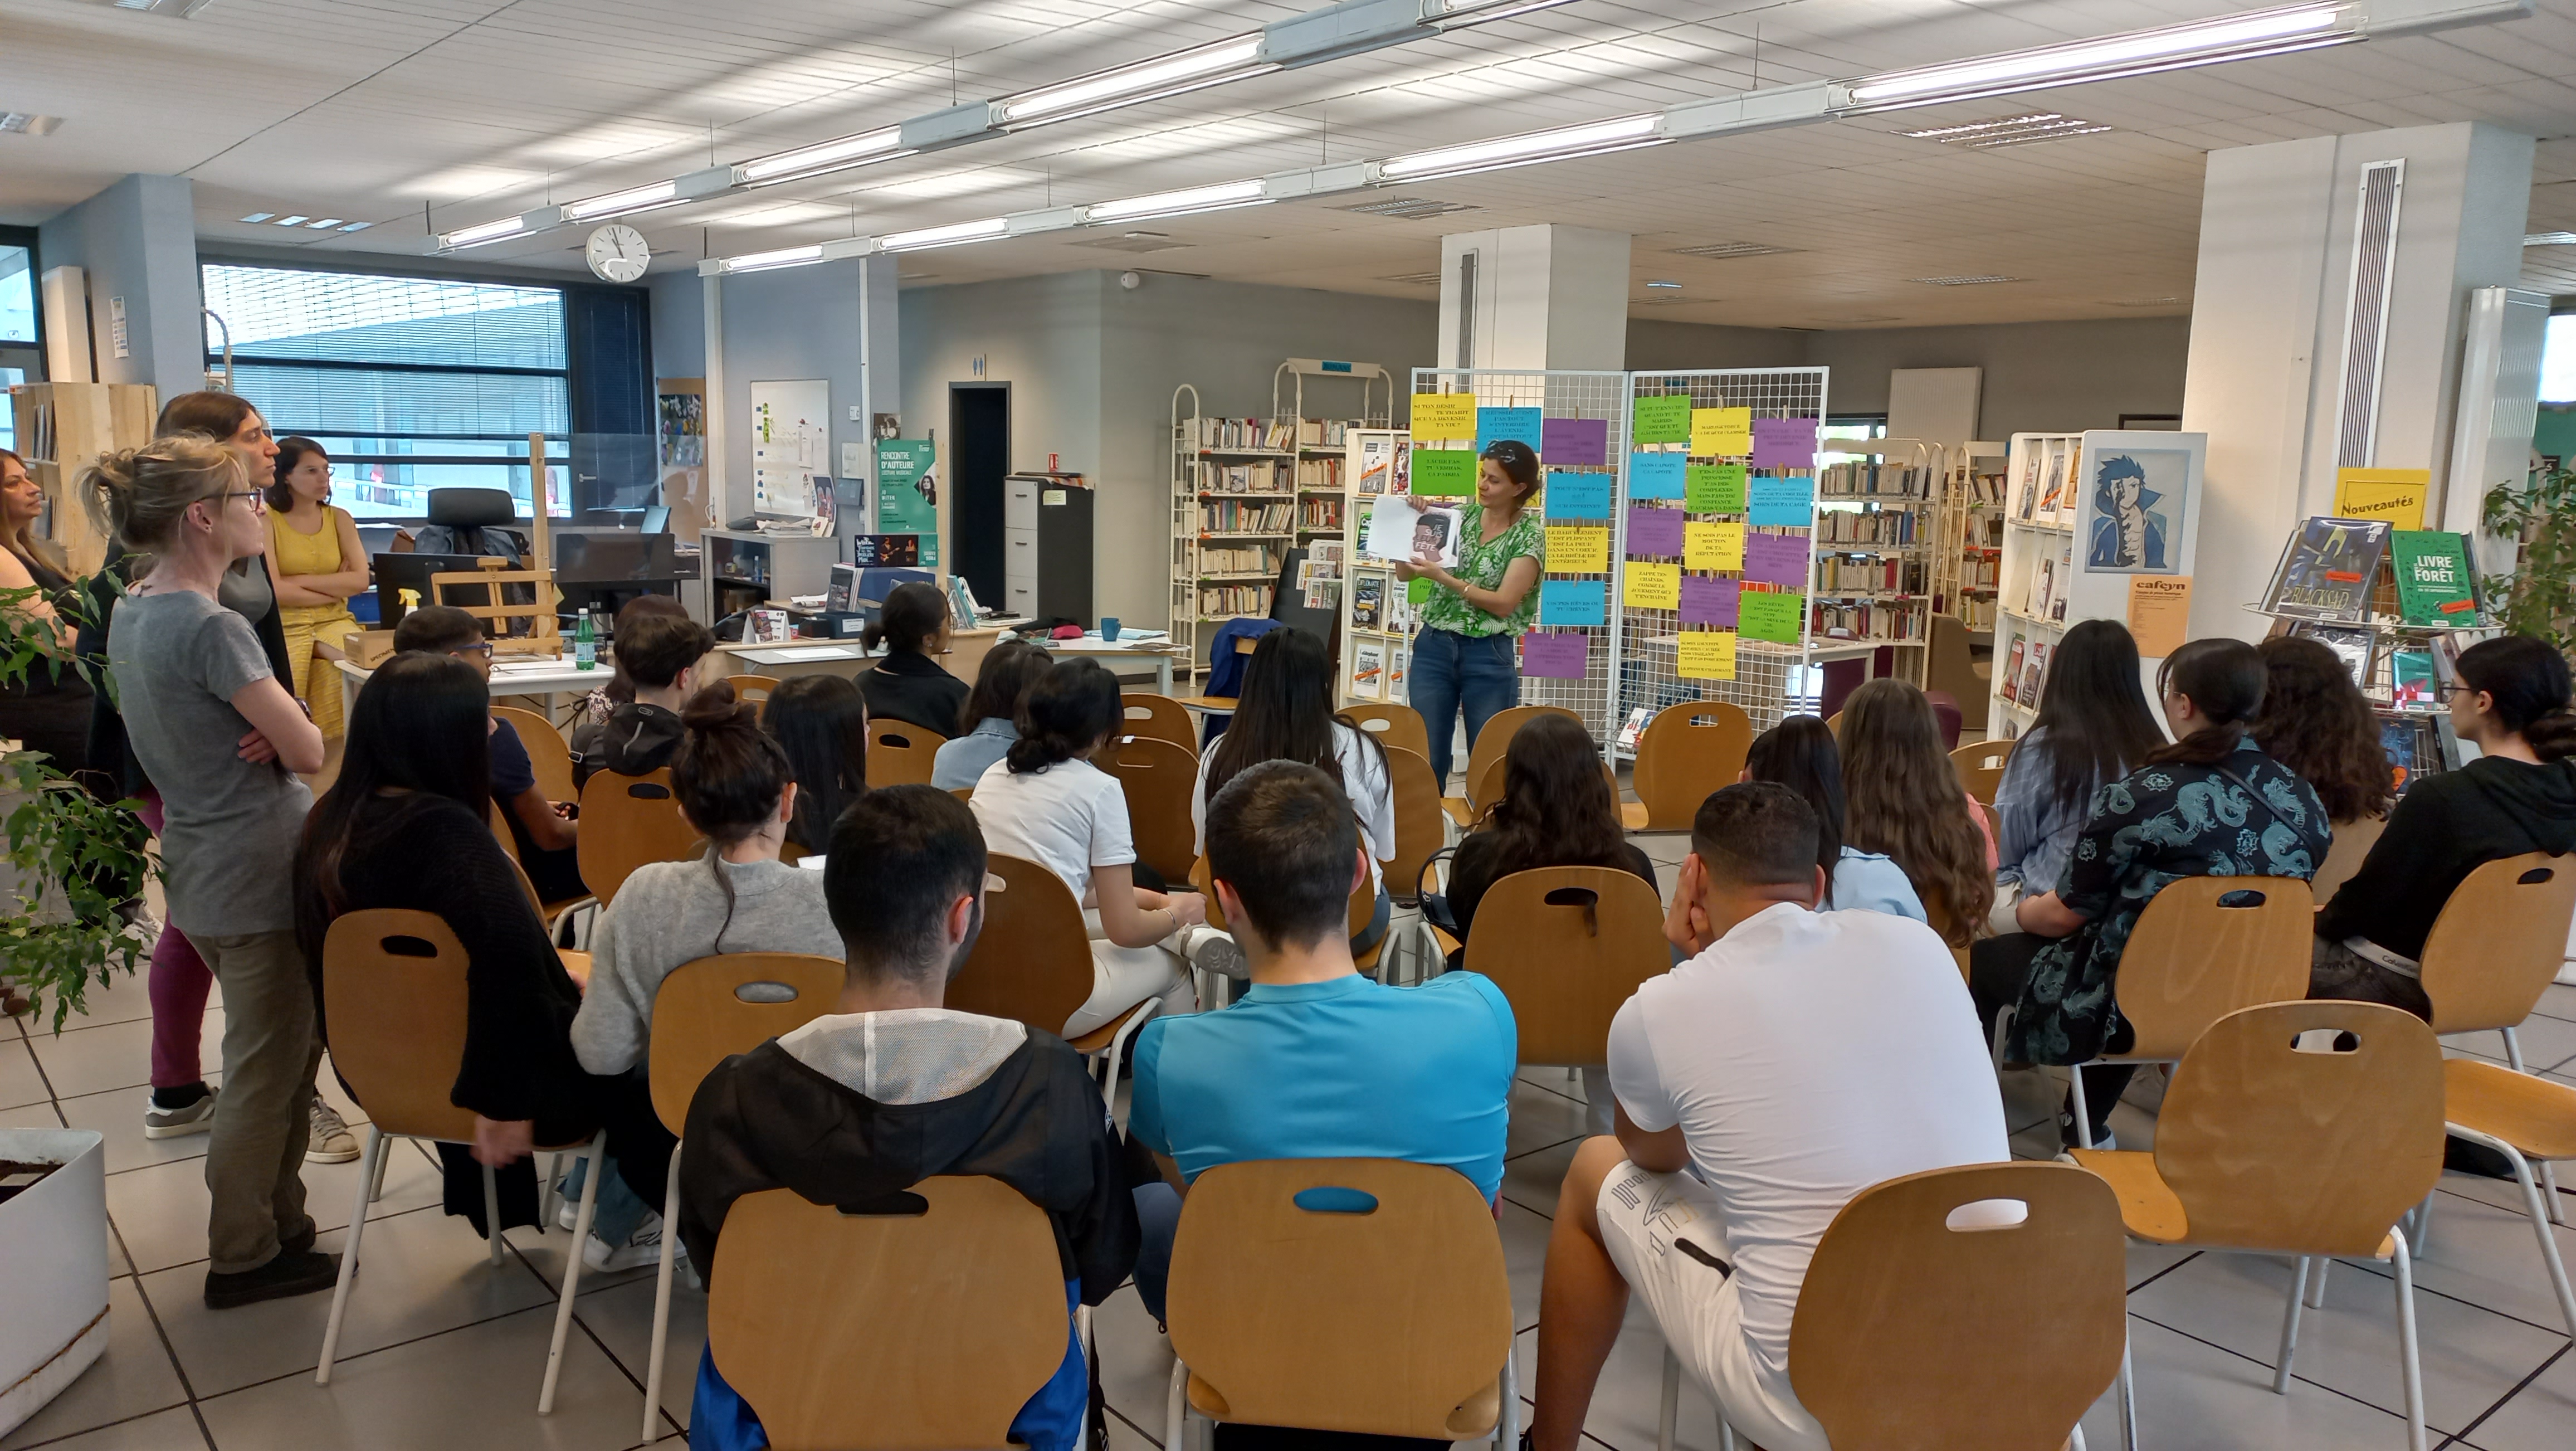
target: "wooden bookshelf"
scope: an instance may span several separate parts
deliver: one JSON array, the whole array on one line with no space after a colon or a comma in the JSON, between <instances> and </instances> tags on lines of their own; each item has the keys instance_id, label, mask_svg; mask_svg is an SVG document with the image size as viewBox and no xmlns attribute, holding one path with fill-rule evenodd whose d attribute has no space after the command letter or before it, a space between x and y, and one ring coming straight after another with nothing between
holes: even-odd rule
<instances>
[{"instance_id":1,"label":"wooden bookshelf","mask_svg":"<svg viewBox=\"0 0 2576 1451\"><path fill-rule=\"evenodd\" d=\"M109 541L94 525L76 493L79 476L102 454L149 443L158 410L157 389L143 384L54 383L21 385L10 388L17 448L48 500L39 533L63 551L75 577L93 574L104 564Z\"/></svg>"}]
</instances>

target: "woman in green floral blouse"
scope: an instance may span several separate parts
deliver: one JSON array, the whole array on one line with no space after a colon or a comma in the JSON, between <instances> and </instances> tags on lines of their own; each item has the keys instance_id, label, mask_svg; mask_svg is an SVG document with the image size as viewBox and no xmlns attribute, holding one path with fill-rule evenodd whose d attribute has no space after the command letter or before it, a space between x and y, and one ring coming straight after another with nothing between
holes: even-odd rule
<instances>
[{"instance_id":1,"label":"woman in green floral blouse","mask_svg":"<svg viewBox=\"0 0 2576 1451\"><path fill-rule=\"evenodd\" d=\"M1519 703L1519 674L1514 642L1534 621L1539 599L1538 580L1544 569L1544 533L1536 510L1528 506L1540 483L1537 452L1525 442L1501 439L1486 447L1479 460L1477 502L1460 510L1457 566L1448 569L1427 553L1393 567L1400 579L1428 579L1434 588L1422 610L1408 675L1409 699L1429 730L1431 768L1445 791L1451 764L1453 723L1463 708L1470 750L1490 717Z\"/></svg>"}]
</instances>

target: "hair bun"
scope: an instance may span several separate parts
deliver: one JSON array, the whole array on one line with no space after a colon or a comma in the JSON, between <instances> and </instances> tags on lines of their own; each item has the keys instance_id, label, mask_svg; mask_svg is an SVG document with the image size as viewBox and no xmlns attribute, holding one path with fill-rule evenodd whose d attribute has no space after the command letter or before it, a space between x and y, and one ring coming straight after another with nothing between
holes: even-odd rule
<instances>
[{"instance_id":1,"label":"hair bun","mask_svg":"<svg viewBox=\"0 0 2576 1451\"><path fill-rule=\"evenodd\" d=\"M752 706L739 702L729 681L720 679L700 690L684 703L680 715L684 728L694 732L705 732L740 726L758 730L757 713Z\"/></svg>"}]
</instances>

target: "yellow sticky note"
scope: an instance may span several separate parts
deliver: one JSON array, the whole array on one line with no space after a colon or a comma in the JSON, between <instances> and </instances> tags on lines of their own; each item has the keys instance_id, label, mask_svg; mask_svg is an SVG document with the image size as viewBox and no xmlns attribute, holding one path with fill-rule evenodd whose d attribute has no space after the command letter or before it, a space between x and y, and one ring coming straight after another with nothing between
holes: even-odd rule
<instances>
[{"instance_id":1,"label":"yellow sticky note","mask_svg":"<svg viewBox=\"0 0 2576 1451\"><path fill-rule=\"evenodd\" d=\"M1630 561L1626 569L1623 602L1628 607L1655 609L1679 609L1680 587L1681 566L1673 563L1653 563Z\"/></svg>"},{"instance_id":2,"label":"yellow sticky note","mask_svg":"<svg viewBox=\"0 0 2576 1451\"><path fill-rule=\"evenodd\" d=\"M1546 528L1546 572L1556 574L1608 573L1611 531L1607 527L1551 525Z\"/></svg>"},{"instance_id":3,"label":"yellow sticky note","mask_svg":"<svg viewBox=\"0 0 2576 1451\"><path fill-rule=\"evenodd\" d=\"M1731 631L1684 630L1677 636L1678 674L1681 678L1730 681L1736 678L1737 634Z\"/></svg>"},{"instance_id":4,"label":"yellow sticky note","mask_svg":"<svg viewBox=\"0 0 2576 1451\"><path fill-rule=\"evenodd\" d=\"M1741 572L1744 564L1745 527L1742 523L1688 522L1685 526L1684 566L1693 570Z\"/></svg>"},{"instance_id":5,"label":"yellow sticky note","mask_svg":"<svg viewBox=\"0 0 2576 1451\"><path fill-rule=\"evenodd\" d=\"M1751 450L1751 411L1749 407L1691 409L1690 456L1706 458L1747 455Z\"/></svg>"},{"instance_id":6,"label":"yellow sticky note","mask_svg":"<svg viewBox=\"0 0 2576 1451\"><path fill-rule=\"evenodd\" d=\"M1477 413L1475 396L1471 393L1416 393L1412 398L1411 433L1415 441L1474 441L1476 437Z\"/></svg>"},{"instance_id":7,"label":"yellow sticky note","mask_svg":"<svg viewBox=\"0 0 2576 1451\"><path fill-rule=\"evenodd\" d=\"M2397 531L2421 531L2429 488L2429 470L2416 469L2338 468L2334 505L2334 517L2386 521Z\"/></svg>"}]
</instances>

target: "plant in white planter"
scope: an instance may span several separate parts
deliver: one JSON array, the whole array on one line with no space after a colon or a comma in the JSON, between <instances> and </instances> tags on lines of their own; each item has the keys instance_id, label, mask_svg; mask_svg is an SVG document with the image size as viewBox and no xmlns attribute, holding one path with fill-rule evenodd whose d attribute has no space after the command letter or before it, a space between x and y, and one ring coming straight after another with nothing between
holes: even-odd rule
<instances>
[{"instance_id":1,"label":"plant in white planter","mask_svg":"<svg viewBox=\"0 0 2576 1451\"><path fill-rule=\"evenodd\" d=\"M5 1436L50 1401L103 1353L108 1337L108 1268L102 1134L86 1130L0 1129L0 1212L0 1307L0 1436Z\"/></svg>"}]
</instances>

